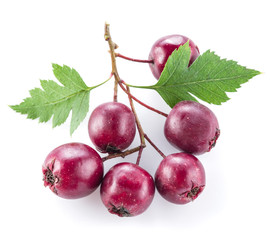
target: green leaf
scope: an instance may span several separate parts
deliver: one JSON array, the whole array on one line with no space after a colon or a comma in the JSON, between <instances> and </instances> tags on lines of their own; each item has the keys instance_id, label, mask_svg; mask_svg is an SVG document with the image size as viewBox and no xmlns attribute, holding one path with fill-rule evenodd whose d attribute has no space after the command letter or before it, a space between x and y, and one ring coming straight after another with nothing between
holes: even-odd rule
<instances>
[{"instance_id":1,"label":"green leaf","mask_svg":"<svg viewBox=\"0 0 270 240\"><path fill-rule=\"evenodd\" d=\"M74 132L86 116L89 109L89 95L91 90L98 86L89 87L84 83L77 71L67 66L61 66L53 63L53 71L55 76L62 85L59 84L51 80L42 80L40 81L42 89L41 88L37 88L30 90L30 97L23 100L23 102L18 105L9 106L14 110L22 114L26 114L28 119L35 119L39 118L39 122L47 122L53 117L52 121L53 127L59 126L66 121L66 120L72 110L72 115L70 129L70 135Z\"/></svg>"},{"instance_id":2,"label":"green leaf","mask_svg":"<svg viewBox=\"0 0 270 240\"><path fill-rule=\"evenodd\" d=\"M71 134L75 131L77 127L80 123L86 116L87 113L89 109L89 96L90 92L83 91L85 92L80 93L73 103L72 109L72 117L71 121L70 132Z\"/></svg>"},{"instance_id":3,"label":"green leaf","mask_svg":"<svg viewBox=\"0 0 270 240\"><path fill-rule=\"evenodd\" d=\"M188 67L189 60L191 51L188 42L172 53L167 62L158 82L154 85L150 86L129 86L133 87L151 89L156 90L170 107L172 107L180 101L187 100L197 101L197 97L205 102L219 105L229 99L226 92L235 92L241 85L261 72L238 65L237 62L230 60L222 59L213 52L209 50L198 57L192 65Z\"/></svg>"}]
</instances>

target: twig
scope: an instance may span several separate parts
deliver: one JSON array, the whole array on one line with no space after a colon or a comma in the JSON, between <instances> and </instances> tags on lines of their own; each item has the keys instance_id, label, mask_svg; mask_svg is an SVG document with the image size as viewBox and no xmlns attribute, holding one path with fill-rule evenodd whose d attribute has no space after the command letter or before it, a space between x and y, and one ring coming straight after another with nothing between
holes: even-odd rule
<instances>
[{"instance_id":1,"label":"twig","mask_svg":"<svg viewBox=\"0 0 270 240\"><path fill-rule=\"evenodd\" d=\"M115 54L115 49L118 47L117 44L114 43L111 38L109 26L111 26L107 23L105 23L105 32L104 37L106 41L108 41L109 46L110 50L111 59L112 67L112 74L113 74L115 79L114 90L114 96L113 98L114 102L117 102L118 83L120 80L120 78L117 70Z\"/></svg>"}]
</instances>

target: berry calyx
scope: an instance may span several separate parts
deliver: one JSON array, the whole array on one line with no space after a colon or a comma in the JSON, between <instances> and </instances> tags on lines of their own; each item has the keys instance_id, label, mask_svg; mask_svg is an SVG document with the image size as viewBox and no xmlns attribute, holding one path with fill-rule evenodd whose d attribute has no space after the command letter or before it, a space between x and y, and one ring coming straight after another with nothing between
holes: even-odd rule
<instances>
[{"instance_id":1,"label":"berry calyx","mask_svg":"<svg viewBox=\"0 0 270 240\"><path fill-rule=\"evenodd\" d=\"M155 174L155 181L156 187L161 196L170 202L177 204L185 204L192 201L196 199L203 190L205 186L205 172L203 166L198 159L194 156L190 154L186 153L175 153L168 156L162 160Z\"/></svg>"},{"instance_id":2,"label":"berry calyx","mask_svg":"<svg viewBox=\"0 0 270 240\"><path fill-rule=\"evenodd\" d=\"M181 101L173 107L166 120L164 127L164 133L167 140L175 147L186 152L194 154L201 154L209 151L215 146L220 134L219 125L217 119L215 115L210 109L203 105L197 102L191 101Z\"/></svg>"},{"instance_id":3,"label":"berry calyx","mask_svg":"<svg viewBox=\"0 0 270 240\"><path fill-rule=\"evenodd\" d=\"M46 158L42 167L44 186L48 186L57 196L68 199L74 199L84 197L94 192L101 182L103 177L103 163L101 158L96 151L87 145L80 143L67 143L56 148L48 154Z\"/></svg>"},{"instance_id":4,"label":"berry calyx","mask_svg":"<svg viewBox=\"0 0 270 240\"><path fill-rule=\"evenodd\" d=\"M134 114L132 112L127 106L121 103L117 102L109 102L100 105L93 111L89 119L88 126L88 130L90 138L97 150L103 153L116 153L121 151L129 147L134 139L136 131L136 126Z\"/></svg>"},{"instance_id":5,"label":"berry calyx","mask_svg":"<svg viewBox=\"0 0 270 240\"><path fill-rule=\"evenodd\" d=\"M137 165L132 163L125 162L117 164L110 169L104 177L101 185L100 192L102 201L110 213L115 214L121 217L127 217L134 216L138 215L142 213L148 208L152 201L154 196L155 190L155 186L154 181L151 175L145 170Z\"/></svg>"},{"instance_id":6,"label":"berry calyx","mask_svg":"<svg viewBox=\"0 0 270 240\"><path fill-rule=\"evenodd\" d=\"M182 35L168 35L170 36L165 36L157 40L152 47L148 57L148 60L154 62L149 64L151 70L153 74L156 79L160 79L159 78L164 68L169 56L171 55L173 51L179 48L179 46L184 45L188 40L191 51L189 66L193 63L200 54L198 47L195 45L193 41L186 37Z\"/></svg>"}]
</instances>

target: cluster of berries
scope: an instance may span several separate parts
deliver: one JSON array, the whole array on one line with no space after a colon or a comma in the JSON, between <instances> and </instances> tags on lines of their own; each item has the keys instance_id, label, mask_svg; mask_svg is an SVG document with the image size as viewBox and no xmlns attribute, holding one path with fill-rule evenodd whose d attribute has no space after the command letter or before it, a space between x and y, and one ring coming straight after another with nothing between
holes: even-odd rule
<instances>
[{"instance_id":1,"label":"cluster of berries","mask_svg":"<svg viewBox=\"0 0 270 240\"><path fill-rule=\"evenodd\" d=\"M136 133L136 118L133 110L121 103L115 101L101 104L91 114L88 124L88 130L90 138L97 151L89 146L82 143L70 143L62 145L50 152L42 166L44 185L49 187L52 191L60 197L71 199L81 198L90 194L100 186L100 194L102 202L110 212L119 216L135 216L144 212L150 205L154 197L155 189L168 201L178 204L185 204L195 199L203 190L205 186L205 173L202 163L194 156L210 151L215 145L220 133L218 122L216 117L210 109L200 103L191 101L182 101L175 105L167 116L164 128L164 134L167 140L181 152L165 156L158 166L154 178L144 169L137 164L126 162L122 162L115 165L104 175L104 161L96 151L113 155L121 153L129 147L133 141ZM171 35L159 39L153 46L150 53L148 62L155 78L159 78L168 58L174 50L188 41L191 51L190 66L199 54L198 47L189 39L180 35ZM119 54L118 57L127 58Z\"/></svg>"}]
</instances>

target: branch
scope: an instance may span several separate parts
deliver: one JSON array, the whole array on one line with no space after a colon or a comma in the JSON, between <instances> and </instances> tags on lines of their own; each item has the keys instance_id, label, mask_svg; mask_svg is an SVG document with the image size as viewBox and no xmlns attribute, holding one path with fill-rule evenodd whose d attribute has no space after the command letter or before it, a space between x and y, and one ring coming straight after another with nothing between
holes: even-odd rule
<instances>
[{"instance_id":1,"label":"branch","mask_svg":"<svg viewBox=\"0 0 270 240\"><path fill-rule=\"evenodd\" d=\"M111 59L112 67L112 74L113 74L115 79L114 90L114 102L117 102L118 83L121 80L118 73L116 64L115 49L118 47L117 44L114 43L111 38L109 26L111 26L107 23L105 23L105 32L104 37L106 41L108 41L109 46L110 50Z\"/></svg>"}]
</instances>

